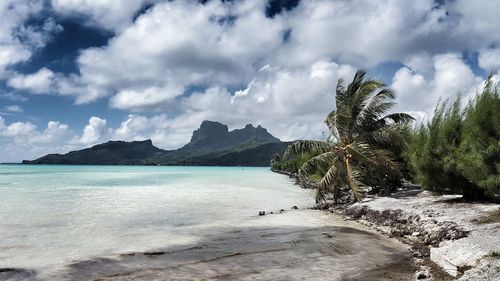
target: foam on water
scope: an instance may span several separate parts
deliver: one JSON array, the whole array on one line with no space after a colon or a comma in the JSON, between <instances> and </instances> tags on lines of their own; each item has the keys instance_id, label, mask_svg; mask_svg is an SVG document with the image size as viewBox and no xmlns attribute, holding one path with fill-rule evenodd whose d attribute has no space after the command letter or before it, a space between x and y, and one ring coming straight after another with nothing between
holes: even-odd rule
<instances>
[{"instance_id":1,"label":"foam on water","mask_svg":"<svg viewBox=\"0 0 500 281\"><path fill-rule=\"evenodd\" d=\"M136 251L144 251L166 246L195 243L201 234L208 229L225 228L242 224L254 218L259 210L277 210L295 205L308 206L313 204L311 192L300 189L285 176L272 173L268 168L216 167L68 166L44 166L0 165L0 268L12 267L45 270L93 257Z\"/></svg>"}]
</instances>

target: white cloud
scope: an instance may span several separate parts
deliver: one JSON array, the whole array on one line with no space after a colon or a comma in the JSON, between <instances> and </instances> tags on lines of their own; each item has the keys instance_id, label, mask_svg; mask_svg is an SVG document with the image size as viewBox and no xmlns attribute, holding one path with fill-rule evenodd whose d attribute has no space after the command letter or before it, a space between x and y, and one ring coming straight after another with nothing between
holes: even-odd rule
<instances>
[{"instance_id":1,"label":"white cloud","mask_svg":"<svg viewBox=\"0 0 500 281\"><path fill-rule=\"evenodd\" d=\"M130 90L124 90L119 92L110 99L110 106L114 108L136 111L137 110L158 110L165 109L165 106L174 102L175 97L182 95L184 89L171 84L166 87L161 88L157 87L151 87L142 91Z\"/></svg>"},{"instance_id":2,"label":"white cloud","mask_svg":"<svg viewBox=\"0 0 500 281\"><path fill-rule=\"evenodd\" d=\"M304 0L292 11L268 19L264 12L267 1L210 1L204 6L197 1L109 0L51 0L52 6L60 16L78 16L88 24L113 31L115 35L103 46L82 50L77 60L78 74L64 75L43 68L32 74L15 73L9 68L16 63L26 61L60 28L50 18L42 28L23 27L28 16L38 13L42 7L42 0L18 1L13 12L7 9L14 0L0 2L0 65L0 79L7 80L11 88L38 93L55 93L74 98L76 104L90 103L102 98L108 98L109 107L134 113L113 130L104 118L92 117L81 135L71 137L73 147L81 147L114 138L128 140L150 138L163 148L175 148L188 141L192 131L205 119L221 121L236 129L248 123L260 124L281 139L318 138L325 129L323 118L334 105L333 93L338 78L351 79L356 68L370 68L381 63L400 63L404 66L396 72L391 82L399 97L397 110L411 112L423 119L432 112L438 99L453 97L460 90L467 98L483 81L462 58L462 52L477 53L479 66L487 71L500 69L500 52L497 47L500 37L498 33L500 2L483 0L476 1L460 0L438 3L433 0L391 0L387 1L365 0L354 1ZM134 14L148 2L156 5L133 21ZM14 92L0 95L3 99L24 99ZM30 131L30 124L20 122L18 130ZM153 111L159 114L154 116L144 113Z\"/></svg>"},{"instance_id":3,"label":"white cloud","mask_svg":"<svg viewBox=\"0 0 500 281\"><path fill-rule=\"evenodd\" d=\"M25 45L30 46L35 49L38 48L42 48L51 40L54 35L62 31L63 31L63 27L55 22L54 18L49 18L44 21L43 25L21 25L16 28L14 35Z\"/></svg>"},{"instance_id":4,"label":"white cloud","mask_svg":"<svg viewBox=\"0 0 500 281\"><path fill-rule=\"evenodd\" d=\"M353 2L322 0L302 0L297 8L288 13L270 18L265 17L266 0L229 2L211 1L203 5L195 1L155 1L133 0L128 1L52 0L52 5L56 11L69 15L85 15L99 26L118 31L106 46L84 50L78 59L80 76L56 77L56 89L60 94L74 96L77 104L87 103L111 95L110 106L119 109L135 111L162 110L176 101L172 98L181 95L183 90L192 87L230 86L245 84L254 79L261 67L267 65L288 69L309 67L318 61L331 61L363 67L369 67L386 61L401 61L426 78L433 73L429 63L436 54L466 50L470 47L475 48L488 46L497 39L495 34L487 38L485 30L491 30L496 17L488 11L486 17L488 21L478 18L477 11L466 1L456 1L439 5L432 0L414 1L398 0L384 1L364 0ZM132 23L131 16L146 3L156 4ZM288 30L290 35L285 43L283 37ZM258 100L263 103L266 97L260 96Z\"/></svg>"},{"instance_id":5,"label":"white cloud","mask_svg":"<svg viewBox=\"0 0 500 281\"><path fill-rule=\"evenodd\" d=\"M446 8L448 8L449 12L453 17L454 23L448 31L455 40L457 47L475 50L488 47L491 43L500 41L500 35L498 32L498 27L500 24L500 17L498 17L498 12L500 9L500 1L478 0L474 1L464 0L459 0L455 1L450 1L446 3Z\"/></svg>"},{"instance_id":6,"label":"white cloud","mask_svg":"<svg viewBox=\"0 0 500 281\"><path fill-rule=\"evenodd\" d=\"M55 143L67 136L68 136L69 132L69 127L67 124L63 124L58 121L49 121L47 125L47 128L41 133L34 136L31 140L31 142L35 143L46 144Z\"/></svg>"},{"instance_id":7,"label":"white cloud","mask_svg":"<svg viewBox=\"0 0 500 281\"><path fill-rule=\"evenodd\" d=\"M405 56L416 40L425 35L430 36L439 30L430 27L436 25L437 19L434 15L440 12L437 10L433 11L434 2L430 0L418 1L375 1L371 0L353 1L305 0L299 4L296 10L287 17L289 24L292 29L289 43L277 58L284 64L291 65L302 65L326 58L333 58L340 62L347 63L352 63L362 67L373 66L380 62L398 60Z\"/></svg>"},{"instance_id":8,"label":"white cloud","mask_svg":"<svg viewBox=\"0 0 500 281\"><path fill-rule=\"evenodd\" d=\"M0 117L0 136L7 137L24 137L32 135L36 130L36 126L33 124L29 122L14 122L7 126L5 126L4 121L2 117Z\"/></svg>"},{"instance_id":9,"label":"white cloud","mask_svg":"<svg viewBox=\"0 0 500 281\"><path fill-rule=\"evenodd\" d=\"M4 118L0 117L0 142L5 142L5 145L0 146L0 162L19 161L23 159L30 159L44 155L48 152L54 153L70 150L71 146L66 145L70 135L70 131L68 125L55 121L49 121L46 128L42 131L38 130L36 125L30 122L13 122L7 125Z\"/></svg>"},{"instance_id":10,"label":"white cloud","mask_svg":"<svg viewBox=\"0 0 500 281\"><path fill-rule=\"evenodd\" d=\"M326 128L323 123L325 116L334 108L334 89L339 78L352 79L355 69L348 65L340 65L332 62L320 61L307 68L291 70L280 68L266 67L261 70L255 79L251 81L245 89L238 91L233 95L224 88L219 86L210 88L204 91L195 93L180 100L180 106L182 113L172 118L172 124L173 134L177 130L181 131L180 135L184 135L184 141L188 141L188 137L193 129L206 119L219 121L228 124L231 129L241 127L248 123L260 124L283 140L293 140L299 138L312 138L321 137L322 133Z\"/></svg>"},{"instance_id":11,"label":"white cloud","mask_svg":"<svg viewBox=\"0 0 500 281\"><path fill-rule=\"evenodd\" d=\"M134 115L129 115L128 119L122 122L119 128L114 131L114 139L123 140L142 140L146 139L146 136L142 135L145 131L151 128L150 120L147 117Z\"/></svg>"},{"instance_id":12,"label":"white cloud","mask_svg":"<svg viewBox=\"0 0 500 281\"><path fill-rule=\"evenodd\" d=\"M417 111L424 112L430 117L439 99L444 100L456 97L457 93L461 93L463 98L467 100L474 95L476 91L482 84L483 78L475 75L469 66L461 59L461 55L454 53L437 55L432 58L432 70L430 74L424 76L419 71L404 67L400 69L395 73L392 84L392 87L398 95L398 102L397 109L405 111Z\"/></svg>"},{"instance_id":13,"label":"white cloud","mask_svg":"<svg viewBox=\"0 0 500 281\"><path fill-rule=\"evenodd\" d=\"M37 126L30 122L14 122L8 125L5 124L5 120L0 115L0 137L4 137L13 138L15 142L26 143L51 143L59 140L67 133L69 129L68 125L61 123L57 121L49 121L45 130L41 132L37 130Z\"/></svg>"},{"instance_id":14,"label":"white cloud","mask_svg":"<svg viewBox=\"0 0 500 281\"><path fill-rule=\"evenodd\" d=\"M266 65L289 69L309 67L318 61L332 61L364 68L373 66L383 62L402 62L426 78L432 74L432 59L435 55L487 47L500 38L496 35L486 36L486 30L492 31L496 21L493 13L486 12L488 21L478 18L477 11L466 1L454 1L438 5L432 0L415 1L399 0L384 1L364 0L352 2L323 0L304 0L291 12L271 18L265 16L266 0L229 2L211 1L204 5L194 1L170 1L159 3L132 22L130 16L144 1L128 1L125 6L121 1L53 0L55 10L90 15L93 20L111 20L113 24L100 23L105 26L121 26L120 30L105 47L85 49L77 60L81 75L66 79L58 78L58 90L61 94L75 96L77 104L87 103L111 95L110 107L133 111L141 111L165 109L182 90L192 87L230 86L245 84L254 79L260 68ZM283 37L288 30L290 35L285 43ZM263 103L265 97L257 97ZM101 13L112 15L105 18ZM484 3L489 6L497 5Z\"/></svg>"},{"instance_id":15,"label":"white cloud","mask_svg":"<svg viewBox=\"0 0 500 281\"><path fill-rule=\"evenodd\" d=\"M108 131L106 123L106 120L95 116L92 116L89 120L88 124L84 127L83 134L79 137L74 137L71 143L78 144L89 145L96 144L104 140L108 137Z\"/></svg>"},{"instance_id":16,"label":"white cloud","mask_svg":"<svg viewBox=\"0 0 500 281\"><path fill-rule=\"evenodd\" d=\"M38 27L27 25L26 23L33 15L37 15L43 10L45 1L41 0L20 1L16 0L2 0L0 4L0 79L5 79L9 74L9 68L14 64L27 61L35 51L43 47L52 38L53 34L61 31L61 27L55 23L53 19L48 18L42 26Z\"/></svg>"},{"instance_id":17,"label":"white cloud","mask_svg":"<svg viewBox=\"0 0 500 281\"><path fill-rule=\"evenodd\" d=\"M354 64L360 67L370 67L382 62L393 61L403 61L410 55L426 52L432 55L441 53L477 50L499 41L500 35L497 31L500 21L497 12L500 8L500 2L484 0L480 1L445 1L442 5L433 0L414 1L408 0L396 0L382 1L370 0L350 1L302 0L299 5L286 19L292 30L289 44L283 48L278 57L283 64L287 63L293 65L313 62L326 57L332 58L339 62Z\"/></svg>"},{"instance_id":18,"label":"white cloud","mask_svg":"<svg viewBox=\"0 0 500 281\"><path fill-rule=\"evenodd\" d=\"M151 139L154 145L162 148L171 149L177 148L187 143L188 142L192 132L192 128L181 128L164 114L160 114L149 117L131 114L126 120L121 123L119 127L113 130L112 139L130 141Z\"/></svg>"},{"instance_id":19,"label":"white cloud","mask_svg":"<svg viewBox=\"0 0 500 281\"><path fill-rule=\"evenodd\" d=\"M51 70L46 68L43 68L38 71L32 74L25 75L17 73L13 77L8 80L7 84L11 87L20 90L26 90L36 94L50 94L54 79L55 75Z\"/></svg>"},{"instance_id":20,"label":"white cloud","mask_svg":"<svg viewBox=\"0 0 500 281\"><path fill-rule=\"evenodd\" d=\"M248 2L236 2L232 4L225 4L219 1L210 1L205 6L193 1L177 1L158 4L148 12L140 16L133 25L125 29L115 37L105 47L85 49L77 60L81 75L78 82L92 87L97 90L90 97L87 91L73 92L80 100L90 101L114 93L118 94L112 100L111 105L131 109L137 100L137 108L155 106L138 95L154 96L161 105L174 94L163 95L158 93L162 88L164 93L172 93L191 85L209 85L213 83L232 84L246 83L260 66L260 62L279 48L282 42L283 24L279 20L266 18L264 12L266 1L261 0ZM123 96L132 98L126 105L122 103ZM230 21L231 17L238 17L234 23Z\"/></svg>"},{"instance_id":21,"label":"white cloud","mask_svg":"<svg viewBox=\"0 0 500 281\"><path fill-rule=\"evenodd\" d=\"M491 48L489 49L484 49L480 50L478 59L479 65L480 67L486 71L496 71L500 70L500 49L498 48Z\"/></svg>"},{"instance_id":22,"label":"white cloud","mask_svg":"<svg viewBox=\"0 0 500 281\"><path fill-rule=\"evenodd\" d=\"M20 106L16 105L7 105L9 106L5 106L5 110L9 112L16 113L22 113L24 111Z\"/></svg>"}]
</instances>

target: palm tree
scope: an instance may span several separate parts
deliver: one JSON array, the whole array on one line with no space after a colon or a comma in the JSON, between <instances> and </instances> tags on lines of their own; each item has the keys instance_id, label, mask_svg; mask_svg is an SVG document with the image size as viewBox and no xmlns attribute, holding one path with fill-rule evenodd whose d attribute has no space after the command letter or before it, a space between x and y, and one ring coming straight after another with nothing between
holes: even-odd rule
<instances>
[{"instance_id":1,"label":"palm tree","mask_svg":"<svg viewBox=\"0 0 500 281\"><path fill-rule=\"evenodd\" d=\"M283 157L285 160L307 153L317 155L305 163L299 170L299 176L302 182L315 182L317 187L317 201L324 201L327 193L333 194L334 201L338 200L343 189L351 189L355 201L361 200L364 195L369 182L368 171L379 171L381 175L399 173L399 165L395 160L394 149L402 147L405 143L404 133L408 123L414 119L409 115L404 113L385 114L394 104L395 95L383 82L371 79L365 80L366 73L362 71L357 71L351 83L346 87L343 79L339 80L336 89L336 109L329 113L325 121L332 136L326 141L318 141L304 140L298 141L288 147Z\"/></svg>"},{"instance_id":2,"label":"palm tree","mask_svg":"<svg viewBox=\"0 0 500 281\"><path fill-rule=\"evenodd\" d=\"M272 168L274 169L276 165L280 163L281 158L280 154L276 153L275 152L272 156L270 163L271 167Z\"/></svg>"}]
</instances>

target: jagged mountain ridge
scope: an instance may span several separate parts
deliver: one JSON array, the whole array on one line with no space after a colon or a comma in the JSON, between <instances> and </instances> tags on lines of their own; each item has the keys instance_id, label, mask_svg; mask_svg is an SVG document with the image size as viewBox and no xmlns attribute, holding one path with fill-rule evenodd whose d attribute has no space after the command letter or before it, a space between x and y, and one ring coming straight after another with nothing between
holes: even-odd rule
<instances>
[{"instance_id":1,"label":"jagged mountain ridge","mask_svg":"<svg viewBox=\"0 0 500 281\"><path fill-rule=\"evenodd\" d=\"M189 143L176 150L165 150L155 147L151 140L127 142L123 141L111 141L88 148L63 154L49 154L32 161L24 160L23 164L85 164L108 165L223 165L228 166L241 165L264 166L269 165L269 160L272 154L277 153L282 154L288 145L273 136L264 128L260 126L255 127L250 124L241 129L229 131L227 126L218 122L210 121L203 121L199 129L194 131Z\"/></svg>"},{"instance_id":2,"label":"jagged mountain ridge","mask_svg":"<svg viewBox=\"0 0 500 281\"><path fill-rule=\"evenodd\" d=\"M281 141L268 133L267 130L260 126L254 127L250 124L248 124L242 129L237 129L229 132L227 125L224 125L218 122L210 121L203 121L199 129L195 130L189 143L182 147L180 150L188 151L193 150L202 151L204 150L209 151L215 151L233 148L233 147L252 142L259 144L275 142L279 142Z\"/></svg>"}]
</instances>

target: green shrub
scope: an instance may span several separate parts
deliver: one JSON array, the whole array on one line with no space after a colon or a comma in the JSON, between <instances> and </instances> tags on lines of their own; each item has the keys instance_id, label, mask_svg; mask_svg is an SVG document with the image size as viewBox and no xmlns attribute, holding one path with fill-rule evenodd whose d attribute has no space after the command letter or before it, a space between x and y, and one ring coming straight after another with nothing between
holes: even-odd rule
<instances>
[{"instance_id":1,"label":"green shrub","mask_svg":"<svg viewBox=\"0 0 500 281\"><path fill-rule=\"evenodd\" d=\"M411 140L404 154L416 182L420 184L425 188L440 193L452 193L463 194L465 199L470 199L474 200L493 197L499 193L500 180L499 176L500 166L500 101L498 87L493 87L490 79L485 88L465 109L461 109L460 96L450 106L445 102L438 105L430 122L415 129L412 135Z\"/></svg>"},{"instance_id":2,"label":"green shrub","mask_svg":"<svg viewBox=\"0 0 500 281\"><path fill-rule=\"evenodd\" d=\"M441 103L437 106L432 119L427 125L423 125L416 129L412 137L406 153L409 164L414 173L415 180L425 188L440 193L459 193L470 184L458 171L456 158L459 147L463 124L463 113L460 107L460 98L457 98L455 102L449 107L446 102Z\"/></svg>"},{"instance_id":3,"label":"green shrub","mask_svg":"<svg viewBox=\"0 0 500 281\"><path fill-rule=\"evenodd\" d=\"M462 141L458 153L458 168L462 175L477 186L490 197L500 193L500 93L498 85L493 85L490 79L481 94L476 96L466 109L466 115L463 126Z\"/></svg>"}]
</instances>

